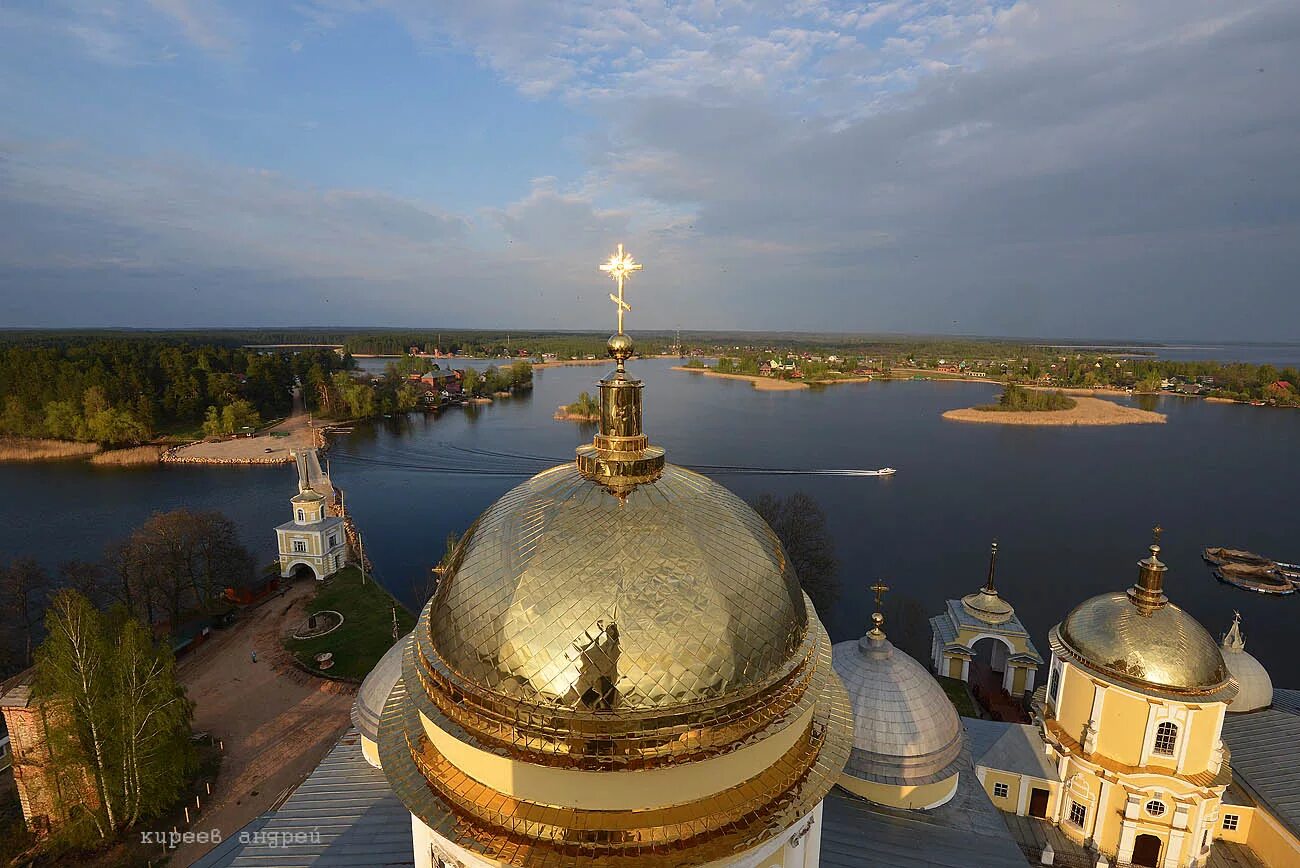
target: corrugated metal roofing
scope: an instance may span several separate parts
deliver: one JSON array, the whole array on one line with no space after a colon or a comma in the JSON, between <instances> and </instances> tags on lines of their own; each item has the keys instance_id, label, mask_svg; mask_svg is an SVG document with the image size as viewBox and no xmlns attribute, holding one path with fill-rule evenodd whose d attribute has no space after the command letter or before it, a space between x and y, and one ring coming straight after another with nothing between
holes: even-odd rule
<instances>
[{"instance_id":1,"label":"corrugated metal roofing","mask_svg":"<svg viewBox=\"0 0 1300 868\"><path fill-rule=\"evenodd\" d=\"M1028 864L998 811L989 800L971 768L962 769L956 796L948 803L931 811L911 811L884 807L853 796L836 787L824 801L820 865L824 868L1007 868L1024 868Z\"/></svg>"},{"instance_id":2,"label":"corrugated metal roofing","mask_svg":"<svg viewBox=\"0 0 1300 868\"><path fill-rule=\"evenodd\" d=\"M1300 742L1300 691L1275 689L1271 708L1245 713L1227 715L1223 727L1223 737L1231 751L1231 764L1234 775L1244 784L1248 791L1295 834L1300 836L1300 766L1295 761L1295 752Z\"/></svg>"},{"instance_id":3,"label":"corrugated metal roofing","mask_svg":"<svg viewBox=\"0 0 1300 868\"><path fill-rule=\"evenodd\" d=\"M963 717L962 722L966 730L974 764L1017 774L1022 774L1047 780L1058 780L1057 768L1046 756L1043 740L1037 727L1031 725L982 720Z\"/></svg>"},{"instance_id":4,"label":"corrugated metal roofing","mask_svg":"<svg viewBox=\"0 0 1300 868\"><path fill-rule=\"evenodd\" d=\"M414 865L410 814L392 792L382 772L370 766L362 756L358 731L351 728L316 768L277 811L250 824L233 837L247 842L227 853L213 853L214 860L197 863L205 868L295 868L299 866L329 866L333 868L383 868Z\"/></svg>"}]
</instances>

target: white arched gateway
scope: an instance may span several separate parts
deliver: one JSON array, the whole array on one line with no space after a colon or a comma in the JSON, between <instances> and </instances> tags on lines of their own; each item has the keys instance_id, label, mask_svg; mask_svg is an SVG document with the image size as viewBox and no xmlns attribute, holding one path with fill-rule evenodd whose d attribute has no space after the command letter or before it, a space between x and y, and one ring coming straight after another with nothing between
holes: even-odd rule
<instances>
[{"instance_id":1,"label":"white arched gateway","mask_svg":"<svg viewBox=\"0 0 1300 868\"><path fill-rule=\"evenodd\" d=\"M1044 663L1010 604L998 595L994 580L998 544L993 542L986 583L980 590L959 600L947 600L944 613L931 618L932 633L931 664L937 674L969 682L972 678L972 662L981 660L998 676L1002 689L1015 698L1033 690L1037 669ZM991 648L987 644L977 647L984 640L991 640Z\"/></svg>"}]
</instances>

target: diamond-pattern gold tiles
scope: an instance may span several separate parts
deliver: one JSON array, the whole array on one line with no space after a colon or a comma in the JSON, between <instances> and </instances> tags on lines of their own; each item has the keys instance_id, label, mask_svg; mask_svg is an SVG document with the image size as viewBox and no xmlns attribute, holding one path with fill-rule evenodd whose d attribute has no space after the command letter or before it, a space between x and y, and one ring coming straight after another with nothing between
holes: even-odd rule
<instances>
[{"instance_id":1,"label":"diamond-pattern gold tiles","mask_svg":"<svg viewBox=\"0 0 1300 868\"><path fill-rule=\"evenodd\" d=\"M474 524L432 601L427 625L437 654L458 677L546 710L637 712L707 701L763 685L777 675L802 644L809 617L798 584L773 533L751 509L720 485L682 468L668 466L661 477L620 496L583 477L572 464L537 475L499 500Z\"/></svg>"}]
</instances>

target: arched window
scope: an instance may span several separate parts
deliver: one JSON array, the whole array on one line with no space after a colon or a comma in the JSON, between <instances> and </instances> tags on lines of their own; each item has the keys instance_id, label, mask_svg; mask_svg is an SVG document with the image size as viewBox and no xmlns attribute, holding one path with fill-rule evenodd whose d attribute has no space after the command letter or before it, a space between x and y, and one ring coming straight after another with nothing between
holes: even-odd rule
<instances>
[{"instance_id":1,"label":"arched window","mask_svg":"<svg viewBox=\"0 0 1300 868\"><path fill-rule=\"evenodd\" d=\"M1059 673L1057 669L1052 669L1049 679L1048 696L1050 701L1055 702L1057 699L1059 684Z\"/></svg>"},{"instance_id":2,"label":"arched window","mask_svg":"<svg viewBox=\"0 0 1300 868\"><path fill-rule=\"evenodd\" d=\"M1154 745L1153 749L1155 753L1167 756L1174 756L1176 748L1178 733L1177 725L1167 721L1161 723L1157 726Z\"/></svg>"},{"instance_id":3,"label":"arched window","mask_svg":"<svg viewBox=\"0 0 1300 868\"><path fill-rule=\"evenodd\" d=\"M297 518L299 522L305 522L305 512L300 508L297 512Z\"/></svg>"}]
</instances>

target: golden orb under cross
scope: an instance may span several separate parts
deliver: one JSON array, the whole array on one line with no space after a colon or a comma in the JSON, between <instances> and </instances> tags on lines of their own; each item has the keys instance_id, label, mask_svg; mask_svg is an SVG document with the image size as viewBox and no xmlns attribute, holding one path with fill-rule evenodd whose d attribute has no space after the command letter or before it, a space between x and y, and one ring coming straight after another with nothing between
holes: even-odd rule
<instances>
[{"instance_id":1,"label":"golden orb under cross","mask_svg":"<svg viewBox=\"0 0 1300 868\"><path fill-rule=\"evenodd\" d=\"M632 272L641 270L643 266L639 263L629 254L625 253L623 244L619 243L615 254L611 256L607 262L599 266L600 270L606 272L616 281L618 289L618 295L611 293L608 298L616 304L618 319L618 334L623 334L623 319L625 311L630 311L630 307L623 298L624 282L630 277Z\"/></svg>"}]
</instances>

